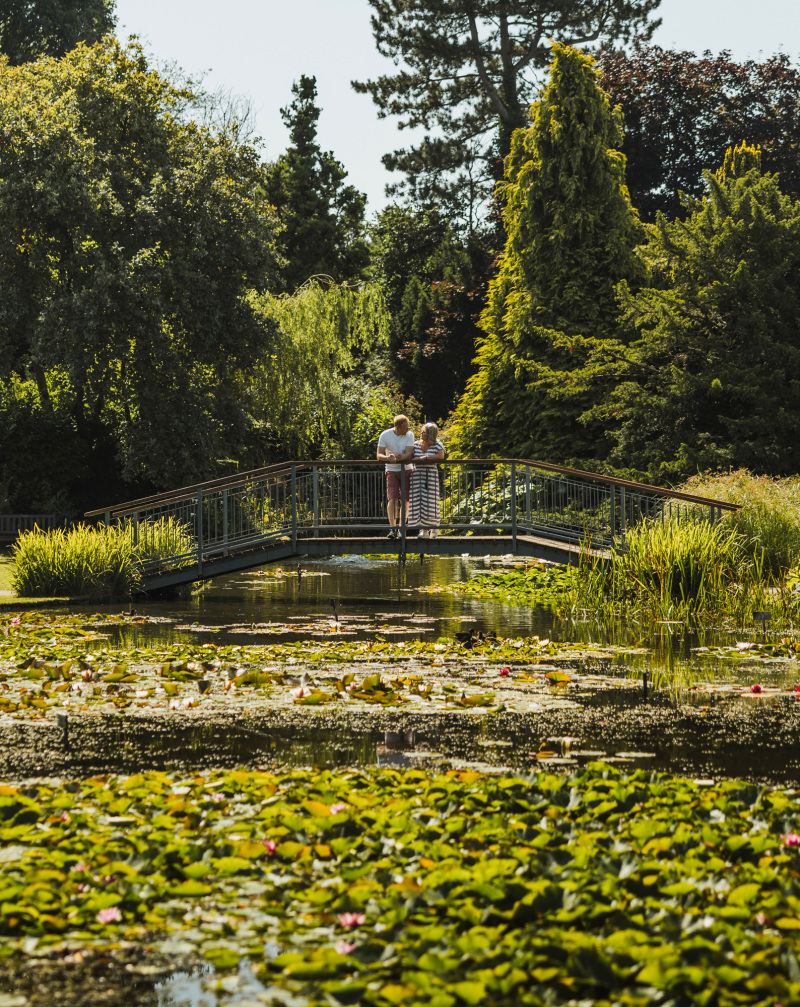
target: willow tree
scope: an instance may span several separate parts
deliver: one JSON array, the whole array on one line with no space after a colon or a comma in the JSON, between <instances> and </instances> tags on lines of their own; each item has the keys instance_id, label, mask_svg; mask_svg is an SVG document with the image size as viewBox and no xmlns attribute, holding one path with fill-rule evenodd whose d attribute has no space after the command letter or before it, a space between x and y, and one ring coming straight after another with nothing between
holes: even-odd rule
<instances>
[{"instance_id":1,"label":"willow tree","mask_svg":"<svg viewBox=\"0 0 800 1007\"><path fill-rule=\"evenodd\" d=\"M351 285L337 284L328 278L314 277L292 295L257 294L251 299L266 328L274 332L270 352L256 367L240 374L241 394L255 422L262 452L261 462L335 454L349 454L352 438L350 428L374 391L368 382L361 382L361 392L355 404L348 392L354 370L370 351L388 340L389 318L380 289L376 284Z\"/></svg>"},{"instance_id":2,"label":"willow tree","mask_svg":"<svg viewBox=\"0 0 800 1007\"><path fill-rule=\"evenodd\" d=\"M590 56L556 42L544 98L532 108L533 126L515 132L505 171L503 219L509 238L480 323L485 333L477 354L478 371L470 380L457 412L456 439L459 449L484 454L514 454L554 461L603 457L607 450L601 428L579 422L593 401L583 365L600 340L615 341L618 315L614 287L625 278L636 284L643 270L633 248L644 239L644 231L632 206L624 182L625 162L621 151L621 112L612 109Z\"/></svg>"}]
</instances>

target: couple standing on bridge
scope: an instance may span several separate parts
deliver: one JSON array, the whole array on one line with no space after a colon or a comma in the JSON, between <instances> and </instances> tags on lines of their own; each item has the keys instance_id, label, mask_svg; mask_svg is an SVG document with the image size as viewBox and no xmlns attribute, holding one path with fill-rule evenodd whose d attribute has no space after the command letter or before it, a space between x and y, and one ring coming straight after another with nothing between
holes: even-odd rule
<instances>
[{"instance_id":1,"label":"couple standing on bridge","mask_svg":"<svg viewBox=\"0 0 800 1007\"><path fill-rule=\"evenodd\" d=\"M405 500L407 524L419 528L418 538L436 537L440 521L440 497L438 467L435 463L445 458L445 447L438 438L438 426L431 422L423 424L419 439L415 440L407 417L401 414L394 418L393 426L381 434L378 441L377 458L385 463L388 506L387 510L390 526L388 539L398 539L400 535L401 507L401 469L405 467Z\"/></svg>"}]
</instances>

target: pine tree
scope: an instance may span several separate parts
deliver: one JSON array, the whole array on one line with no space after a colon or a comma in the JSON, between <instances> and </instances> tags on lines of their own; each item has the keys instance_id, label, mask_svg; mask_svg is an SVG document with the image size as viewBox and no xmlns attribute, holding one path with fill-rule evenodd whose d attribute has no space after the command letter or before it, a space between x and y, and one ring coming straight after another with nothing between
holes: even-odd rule
<instances>
[{"instance_id":1,"label":"pine tree","mask_svg":"<svg viewBox=\"0 0 800 1007\"><path fill-rule=\"evenodd\" d=\"M480 324L486 333L477 355L478 372L469 382L457 414L457 441L462 450L531 457L553 461L604 457L607 449L602 429L578 421L593 402L582 368L596 344L616 338L618 312L614 289L620 279L638 280L643 270L632 249L645 237L624 185L624 157L620 154L621 118L598 85L593 59L572 48L554 44L549 81L541 101L533 107L533 126L515 133L506 166L504 222L509 239Z\"/></svg>"},{"instance_id":2,"label":"pine tree","mask_svg":"<svg viewBox=\"0 0 800 1007\"><path fill-rule=\"evenodd\" d=\"M339 282L361 277L370 257L364 236L366 196L345 183L347 171L331 152L323 152L317 142L317 123L321 111L317 103L316 78L303 75L292 87L294 99L288 107L281 109L282 118L290 131L291 145L268 170L267 198L277 209L284 227L283 248L287 263L283 273L287 290L292 293L313 275L326 275Z\"/></svg>"},{"instance_id":3,"label":"pine tree","mask_svg":"<svg viewBox=\"0 0 800 1007\"><path fill-rule=\"evenodd\" d=\"M387 154L383 161L389 170L404 173L406 181L389 189L421 204L433 200L470 216L478 203L491 193L496 177L494 165L508 154L513 131L528 124L528 108L539 88L541 71L547 65L551 40L575 46L628 41L633 37L647 38L660 22L649 19L661 0L570 0L556 4L549 0L367 0L373 9L372 28L378 51L400 67L395 73L352 85L358 92L370 94L381 116L398 116L401 125L436 130L415 147Z\"/></svg>"}]
</instances>

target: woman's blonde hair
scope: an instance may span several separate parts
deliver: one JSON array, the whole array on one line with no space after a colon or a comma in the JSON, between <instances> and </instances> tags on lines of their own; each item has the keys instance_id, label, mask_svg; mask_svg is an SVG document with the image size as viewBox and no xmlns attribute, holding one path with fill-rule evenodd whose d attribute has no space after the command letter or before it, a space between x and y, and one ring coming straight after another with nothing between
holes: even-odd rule
<instances>
[{"instance_id":1,"label":"woman's blonde hair","mask_svg":"<svg viewBox=\"0 0 800 1007\"><path fill-rule=\"evenodd\" d=\"M430 443L435 443L438 438L438 426L432 422L428 422L423 425L421 432L425 434L426 439Z\"/></svg>"}]
</instances>

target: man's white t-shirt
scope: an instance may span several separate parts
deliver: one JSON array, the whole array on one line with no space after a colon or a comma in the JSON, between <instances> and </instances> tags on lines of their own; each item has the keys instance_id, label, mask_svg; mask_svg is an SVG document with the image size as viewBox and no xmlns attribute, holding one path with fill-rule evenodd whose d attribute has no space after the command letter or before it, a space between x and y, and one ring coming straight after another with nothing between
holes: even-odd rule
<instances>
[{"instance_id":1,"label":"man's white t-shirt","mask_svg":"<svg viewBox=\"0 0 800 1007\"><path fill-rule=\"evenodd\" d=\"M378 443L378 448L384 448L396 455L403 455L409 447L413 447L414 443L414 436L410 429L403 435L397 435L392 427L381 433ZM385 467L387 471L400 471L401 467L399 463L387 463Z\"/></svg>"}]
</instances>

